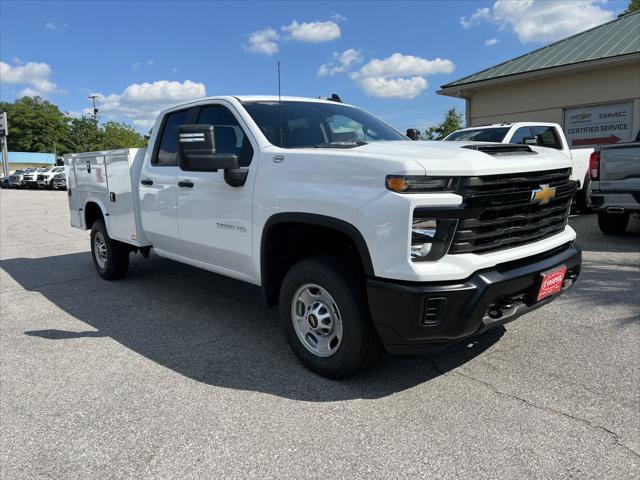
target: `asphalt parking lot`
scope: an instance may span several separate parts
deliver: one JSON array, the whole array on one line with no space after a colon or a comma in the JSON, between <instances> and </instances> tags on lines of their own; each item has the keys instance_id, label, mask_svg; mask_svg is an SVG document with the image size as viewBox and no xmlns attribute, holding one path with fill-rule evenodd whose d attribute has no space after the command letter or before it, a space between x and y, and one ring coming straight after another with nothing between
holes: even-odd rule
<instances>
[{"instance_id":1,"label":"asphalt parking lot","mask_svg":"<svg viewBox=\"0 0 640 480\"><path fill-rule=\"evenodd\" d=\"M606 237L598 231L594 215L571 218L584 251L583 273L576 287L552 304L474 341L432 358L385 357L375 368L358 377L336 382L313 375L298 364L280 332L275 312L248 302L241 289L229 287L212 274L155 257L134 256L129 276L121 282L104 282L94 271L89 253L88 233L69 228L65 191L1 191L0 283L1 287L0 368L1 478L36 478L368 478L640 478L640 220L622 238Z\"/></svg>"}]
</instances>

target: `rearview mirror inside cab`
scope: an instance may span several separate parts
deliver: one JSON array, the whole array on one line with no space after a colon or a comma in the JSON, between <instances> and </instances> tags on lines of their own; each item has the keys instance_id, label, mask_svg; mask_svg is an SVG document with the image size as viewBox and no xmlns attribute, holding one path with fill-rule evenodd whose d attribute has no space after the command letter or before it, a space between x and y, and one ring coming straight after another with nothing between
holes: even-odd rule
<instances>
[{"instance_id":1,"label":"rearview mirror inside cab","mask_svg":"<svg viewBox=\"0 0 640 480\"><path fill-rule=\"evenodd\" d=\"M220 169L235 169L239 168L239 163L237 155L221 153L216 153L216 133L214 125L199 124L195 125L181 125L178 130L177 152L180 168L185 171L209 171L214 172Z\"/></svg>"}]
</instances>

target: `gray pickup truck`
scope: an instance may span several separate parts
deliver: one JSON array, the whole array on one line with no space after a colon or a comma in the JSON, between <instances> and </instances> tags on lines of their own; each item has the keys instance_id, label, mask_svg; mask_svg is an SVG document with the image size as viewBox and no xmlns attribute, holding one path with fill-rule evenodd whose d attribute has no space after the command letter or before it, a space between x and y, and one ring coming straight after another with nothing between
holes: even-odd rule
<instances>
[{"instance_id":1,"label":"gray pickup truck","mask_svg":"<svg viewBox=\"0 0 640 480\"><path fill-rule=\"evenodd\" d=\"M617 144L598 146L591 155L589 169L592 182L591 207L598 213L598 223L601 231L606 234L621 234L625 232L631 214L640 213L640 130L636 135L635 141Z\"/></svg>"}]
</instances>

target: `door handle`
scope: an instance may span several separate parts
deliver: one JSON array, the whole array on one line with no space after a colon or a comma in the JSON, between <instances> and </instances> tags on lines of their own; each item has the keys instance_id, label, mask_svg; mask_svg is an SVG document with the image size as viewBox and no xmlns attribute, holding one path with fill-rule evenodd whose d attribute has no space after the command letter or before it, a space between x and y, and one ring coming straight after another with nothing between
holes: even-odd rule
<instances>
[{"instance_id":1,"label":"door handle","mask_svg":"<svg viewBox=\"0 0 640 480\"><path fill-rule=\"evenodd\" d=\"M194 184L193 182L187 180L185 181L180 181L178 182L178 186L182 188L193 188Z\"/></svg>"},{"instance_id":2,"label":"door handle","mask_svg":"<svg viewBox=\"0 0 640 480\"><path fill-rule=\"evenodd\" d=\"M142 179L140 183L143 185L147 185L148 186L153 185L153 181L149 179Z\"/></svg>"}]
</instances>

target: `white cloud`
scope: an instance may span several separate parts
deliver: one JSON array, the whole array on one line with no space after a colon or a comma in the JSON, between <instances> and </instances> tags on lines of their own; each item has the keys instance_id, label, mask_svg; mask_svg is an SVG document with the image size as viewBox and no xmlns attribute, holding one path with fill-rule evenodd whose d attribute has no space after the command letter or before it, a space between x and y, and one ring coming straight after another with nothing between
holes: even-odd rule
<instances>
[{"instance_id":1,"label":"white cloud","mask_svg":"<svg viewBox=\"0 0 640 480\"><path fill-rule=\"evenodd\" d=\"M249 36L247 43L244 47L247 52L254 53L260 53L268 55L272 55L278 52L278 46L277 42L279 39L279 34L272 28L265 28L265 29L252 32Z\"/></svg>"},{"instance_id":2,"label":"white cloud","mask_svg":"<svg viewBox=\"0 0 640 480\"><path fill-rule=\"evenodd\" d=\"M137 128L148 128L152 126L156 117L161 110L175 104L203 97L206 95L206 89L204 84L186 80L182 82L161 80L152 83L132 84L127 87L120 93L114 93L106 95L99 93L95 93L98 97L98 107L101 113L108 117L128 117Z\"/></svg>"},{"instance_id":3,"label":"white cloud","mask_svg":"<svg viewBox=\"0 0 640 480\"><path fill-rule=\"evenodd\" d=\"M483 20L489 19L491 16L491 10L487 6L482 8L478 8L475 13L472 14L469 18L463 17L460 18L460 22L464 29L469 29L474 25L479 23Z\"/></svg>"},{"instance_id":4,"label":"white cloud","mask_svg":"<svg viewBox=\"0 0 640 480\"><path fill-rule=\"evenodd\" d=\"M60 28L66 28L68 25L68 23L64 23L60 25L52 21L50 21L45 23L45 27L51 30L57 30Z\"/></svg>"},{"instance_id":5,"label":"white cloud","mask_svg":"<svg viewBox=\"0 0 640 480\"><path fill-rule=\"evenodd\" d=\"M133 62L131 66L133 70L135 70L139 69L140 65L140 62L136 61L137 62Z\"/></svg>"},{"instance_id":6,"label":"white cloud","mask_svg":"<svg viewBox=\"0 0 640 480\"><path fill-rule=\"evenodd\" d=\"M484 21L489 21L498 25L500 29L511 28L522 43L535 42L547 42L557 40L599 25L613 19L616 15L598 5L603 0L497 0L491 8L480 8L468 18L464 17L460 19L463 28L469 28Z\"/></svg>"},{"instance_id":7,"label":"white cloud","mask_svg":"<svg viewBox=\"0 0 640 480\"><path fill-rule=\"evenodd\" d=\"M454 65L450 60L437 58L433 60L428 60L423 58L410 55L403 55L399 53L396 53L384 59L374 59L363 66L359 73L360 76L372 77L376 76L380 77L420 75L419 76L437 73L451 73L454 69Z\"/></svg>"},{"instance_id":8,"label":"white cloud","mask_svg":"<svg viewBox=\"0 0 640 480\"><path fill-rule=\"evenodd\" d=\"M145 60L147 61L145 62L147 66L153 66L155 63L155 61L151 59L147 59L149 60Z\"/></svg>"},{"instance_id":9,"label":"white cloud","mask_svg":"<svg viewBox=\"0 0 640 480\"><path fill-rule=\"evenodd\" d=\"M52 72L51 67L45 63L28 62L28 64L12 66L4 62L0 61L0 82L3 84L22 84L27 86L19 94L19 96L44 96L57 90L57 85L49 80Z\"/></svg>"},{"instance_id":10,"label":"white cloud","mask_svg":"<svg viewBox=\"0 0 640 480\"><path fill-rule=\"evenodd\" d=\"M281 31L289 33L289 38L300 42L315 43L319 43L333 40L339 38L341 35L340 27L333 21L326 21L308 22L298 23L295 19L290 25L281 27Z\"/></svg>"},{"instance_id":11,"label":"white cloud","mask_svg":"<svg viewBox=\"0 0 640 480\"><path fill-rule=\"evenodd\" d=\"M20 66L18 65L23 65L24 63L20 58L16 56L17 57L13 57L13 60L12 58L14 64Z\"/></svg>"},{"instance_id":12,"label":"white cloud","mask_svg":"<svg viewBox=\"0 0 640 480\"><path fill-rule=\"evenodd\" d=\"M407 99L415 98L428 87L427 75L442 73L451 73L456 67L450 60L438 58L430 60L419 57L396 53L384 59L373 59L366 64L358 71L351 74L351 78L369 95L379 97L389 97Z\"/></svg>"},{"instance_id":13,"label":"white cloud","mask_svg":"<svg viewBox=\"0 0 640 480\"><path fill-rule=\"evenodd\" d=\"M347 19L347 17L337 12L331 12L330 19L336 22L340 22L348 20Z\"/></svg>"},{"instance_id":14,"label":"white cloud","mask_svg":"<svg viewBox=\"0 0 640 480\"><path fill-rule=\"evenodd\" d=\"M484 41L484 46L492 46L497 44L498 43L498 39L494 38L491 38Z\"/></svg>"},{"instance_id":15,"label":"white cloud","mask_svg":"<svg viewBox=\"0 0 640 480\"><path fill-rule=\"evenodd\" d=\"M321 76L333 75L337 73L343 73L349 70L354 65L362 62L362 55L360 51L353 49L349 49L341 53L339 52L333 52L333 60L320 66L318 72L318 76L323 77Z\"/></svg>"},{"instance_id":16,"label":"white cloud","mask_svg":"<svg viewBox=\"0 0 640 480\"><path fill-rule=\"evenodd\" d=\"M172 73L176 73L180 70L176 67L174 67L171 69Z\"/></svg>"},{"instance_id":17,"label":"white cloud","mask_svg":"<svg viewBox=\"0 0 640 480\"><path fill-rule=\"evenodd\" d=\"M391 97L405 99L411 99L417 96L428 87L428 83L426 79L420 76L408 78L389 78L378 77L362 78L357 81L359 86L363 89L365 93L371 96L387 98Z\"/></svg>"}]
</instances>

